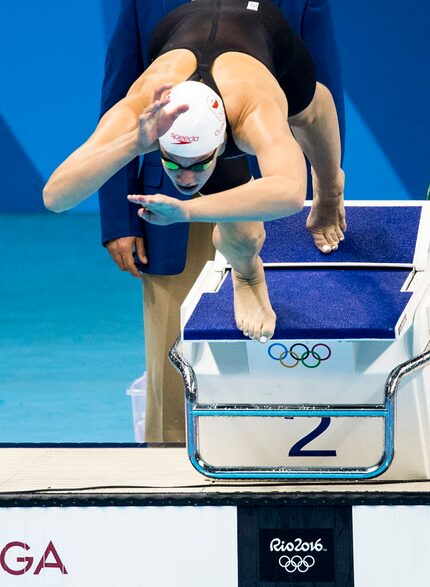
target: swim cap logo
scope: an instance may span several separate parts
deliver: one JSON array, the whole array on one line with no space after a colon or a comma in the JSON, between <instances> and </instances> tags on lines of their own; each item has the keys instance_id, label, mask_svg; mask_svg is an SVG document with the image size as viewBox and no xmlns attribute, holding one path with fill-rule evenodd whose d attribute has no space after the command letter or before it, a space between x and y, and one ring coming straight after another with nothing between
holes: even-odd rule
<instances>
[{"instance_id":1,"label":"swim cap logo","mask_svg":"<svg viewBox=\"0 0 430 587\"><path fill-rule=\"evenodd\" d=\"M223 134L225 130L225 124L226 123L222 122L219 128L216 129L214 133L217 138L221 133Z\"/></svg>"},{"instance_id":2,"label":"swim cap logo","mask_svg":"<svg viewBox=\"0 0 430 587\"><path fill-rule=\"evenodd\" d=\"M200 137L195 135L191 136L180 135L177 133L173 133L172 131L171 136L173 140L173 144L182 145L190 144L194 142L198 142L200 138Z\"/></svg>"},{"instance_id":3,"label":"swim cap logo","mask_svg":"<svg viewBox=\"0 0 430 587\"><path fill-rule=\"evenodd\" d=\"M218 99L217 97L212 96L208 96L207 101L212 113L213 113L220 122L224 122L225 118L225 116L224 109L222 104Z\"/></svg>"}]
</instances>

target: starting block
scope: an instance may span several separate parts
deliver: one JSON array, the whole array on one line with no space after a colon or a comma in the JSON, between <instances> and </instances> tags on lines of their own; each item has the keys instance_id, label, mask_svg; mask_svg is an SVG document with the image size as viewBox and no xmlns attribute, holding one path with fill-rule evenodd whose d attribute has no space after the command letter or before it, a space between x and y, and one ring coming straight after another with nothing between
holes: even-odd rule
<instances>
[{"instance_id":1,"label":"starting block","mask_svg":"<svg viewBox=\"0 0 430 587\"><path fill-rule=\"evenodd\" d=\"M262 254L271 301L278 318L274 338L265 345L246 339L234 323L231 269L221 256L207 263L181 308L182 333L169 356L183 378L186 398L187 448L191 463L204 475L216 478L239 479L369 479L383 474L383 480L430 479L430 214L430 202L347 202L348 231L338 250L327 256L317 251L305 226L310 207L289 218L266 223L267 238Z\"/></svg>"}]
</instances>

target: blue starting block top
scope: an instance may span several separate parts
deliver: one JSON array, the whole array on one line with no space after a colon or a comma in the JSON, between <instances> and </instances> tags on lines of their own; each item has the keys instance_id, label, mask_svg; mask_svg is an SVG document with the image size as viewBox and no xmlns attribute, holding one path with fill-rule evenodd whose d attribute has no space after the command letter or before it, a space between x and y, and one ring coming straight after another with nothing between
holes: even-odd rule
<instances>
[{"instance_id":1,"label":"blue starting block top","mask_svg":"<svg viewBox=\"0 0 430 587\"><path fill-rule=\"evenodd\" d=\"M325 268L300 269L294 268L266 268L266 278L273 308L278 317L274 339L298 340L327 339L394 339L396 324L412 294L400 291L411 271L403 269L358 269L338 268L334 270ZM233 311L233 289L230 271L218 292L204 293L184 329L184 340L243 340L247 339L236 327Z\"/></svg>"},{"instance_id":2,"label":"blue starting block top","mask_svg":"<svg viewBox=\"0 0 430 587\"><path fill-rule=\"evenodd\" d=\"M421 248L426 258L429 242L424 230L419 230L423 212L422 204L412 205L381 205L347 206L347 218L348 228L345 239L336 251L326 255L317 250L305 225L310 207L291 217L266 223L266 241L261 253L263 261L266 265L266 276L271 302L277 317L277 325L274 338L287 340L334 339L394 339L396 325L412 294L401 291L417 260L417 242L421 239ZM184 329L184 340L241 340L246 339L235 325L233 310L233 292L231 276L230 271L217 293L204 293Z\"/></svg>"},{"instance_id":3,"label":"blue starting block top","mask_svg":"<svg viewBox=\"0 0 430 587\"><path fill-rule=\"evenodd\" d=\"M299 263L336 263L349 264L353 263L368 264L394 264L409 265L413 264L419 225L422 212L421 206L347 206L347 219L348 227L345 240L338 249L327 256L317 250L310 234L306 229L306 220L311 208L306 208L301 212L290 217L265 223L267 236L261 255L264 263L280 263L284 264Z\"/></svg>"}]
</instances>

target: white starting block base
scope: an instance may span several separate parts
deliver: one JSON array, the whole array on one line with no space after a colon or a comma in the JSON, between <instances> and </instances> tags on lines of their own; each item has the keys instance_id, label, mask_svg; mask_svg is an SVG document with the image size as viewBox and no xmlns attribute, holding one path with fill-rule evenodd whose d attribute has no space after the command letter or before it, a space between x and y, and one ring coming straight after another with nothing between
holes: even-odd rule
<instances>
[{"instance_id":1,"label":"white starting block base","mask_svg":"<svg viewBox=\"0 0 430 587\"><path fill-rule=\"evenodd\" d=\"M269 292L278 320L274 338L265 346L246 339L234 324L231 276L228 266L219 259L207 264L183 305L181 351L172 353L173 362L181 372L185 382L188 426L187 442L191 460L199 471L214 478L263 478L368 479L383 474L383 480L430 479L430 366L430 261L430 203L374 202L365 206L349 203L346 215L352 219L352 229L338 251L327 257L317 252L305 228L306 210L302 218L292 217L267 227L269 248L262 252ZM412 365L419 358L420 366Z\"/></svg>"},{"instance_id":2,"label":"white starting block base","mask_svg":"<svg viewBox=\"0 0 430 587\"><path fill-rule=\"evenodd\" d=\"M352 342L324 341L331 348L331 362L323 363L316 369L307 369L300 365L293 369L283 368L279 362L267 359L267 347L252 342L218 343L184 343L184 356L193 364L199 388L199 404L209 406L221 405L238 406L245 404L265 405L269 408L284 404L339 405L383 405L386 376L392 369L412 356L413 334L411 330L395 343L384 341ZM199 431L199 455L204 462L216 468L233 467L257 468L262 467L314 467L325 466L369 468L383 460L385 447L384 438L386 420L382 417L320 418L245 417L201 416L196 421ZM430 366L406 378L396 394L396 412L402 416L396 419L394 460L382 479L430 479L429 457L430 437L430 396L422 391L430 388ZM321 341L300 341L310 348ZM298 341L280 341L289 348ZM246 364L240 364L241 356Z\"/></svg>"}]
</instances>

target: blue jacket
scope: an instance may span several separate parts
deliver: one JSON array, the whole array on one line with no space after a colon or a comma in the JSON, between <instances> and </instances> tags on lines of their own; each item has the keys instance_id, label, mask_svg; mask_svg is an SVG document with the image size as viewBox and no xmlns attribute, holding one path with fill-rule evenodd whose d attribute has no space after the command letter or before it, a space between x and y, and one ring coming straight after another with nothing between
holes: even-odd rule
<instances>
[{"instance_id":1,"label":"blue jacket","mask_svg":"<svg viewBox=\"0 0 430 587\"><path fill-rule=\"evenodd\" d=\"M184 197L176 190L163 172L157 151L144 156L141 166L138 157L112 177L99 191L100 211L103 243L113 239L128 236L143 236L149 263L146 267L139 264L140 269L151 274L176 274L182 271L185 264L188 235L188 224L175 224L163 227L146 223L137 216L137 206L128 202L126 195L132 193L150 194L162 193L179 198ZM185 2L181 0L122 0L121 12L107 51L102 95L101 116L124 96L132 84L148 66L148 45L153 30L164 15ZM331 90L337 107L343 145L344 129L344 113L343 92L338 54L336 46L329 0L273 0L283 12L294 30L301 36L312 56L316 67L318 80ZM259 177L258 167L254 158L249 158L253 177Z\"/></svg>"}]
</instances>

